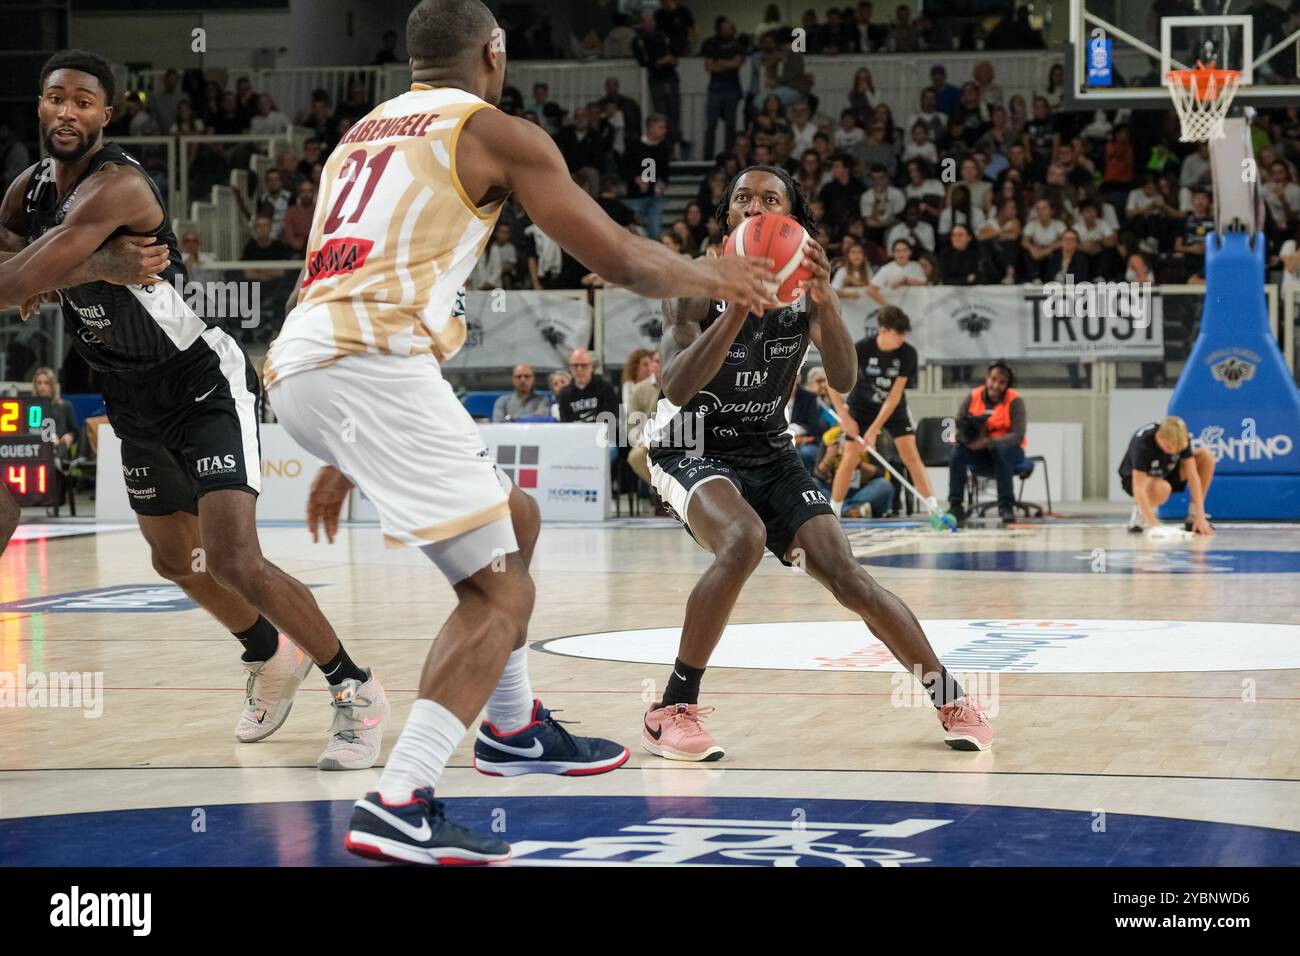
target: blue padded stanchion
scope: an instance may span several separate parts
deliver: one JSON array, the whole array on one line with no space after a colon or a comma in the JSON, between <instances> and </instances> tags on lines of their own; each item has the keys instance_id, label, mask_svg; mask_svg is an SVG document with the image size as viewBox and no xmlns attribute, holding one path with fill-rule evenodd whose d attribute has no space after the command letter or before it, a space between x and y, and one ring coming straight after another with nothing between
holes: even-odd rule
<instances>
[{"instance_id":1,"label":"blue padded stanchion","mask_svg":"<svg viewBox=\"0 0 1300 956\"><path fill-rule=\"evenodd\" d=\"M1217 458L1216 470L1205 508L1215 518L1300 519L1300 395L1269 325L1264 287L1264 237L1243 232L1210 233L1206 246L1207 291L1199 334L1170 401L1169 412L1186 420L1195 447L1208 447ZM1189 498L1185 491L1173 496L1158 512L1163 519L1184 517Z\"/></svg>"}]
</instances>

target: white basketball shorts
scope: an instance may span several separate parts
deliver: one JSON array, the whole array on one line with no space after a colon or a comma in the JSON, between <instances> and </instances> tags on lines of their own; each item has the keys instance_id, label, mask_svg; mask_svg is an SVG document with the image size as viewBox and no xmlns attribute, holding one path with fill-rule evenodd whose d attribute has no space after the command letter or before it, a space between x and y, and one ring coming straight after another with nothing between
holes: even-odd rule
<instances>
[{"instance_id":1,"label":"white basketball shorts","mask_svg":"<svg viewBox=\"0 0 1300 956\"><path fill-rule=\"evenodd\" d=\"M423 548L455 583L504 554L518 550L510 519L508 496L511 484L490 459L475 422L456 397L433 356L401 356L367 353L345 357L329 366L302 371L274 381L268 392L273 410L290 435L305 449L341 471L374 503L389 547L414 546Z\"/></svg>"}]
</instances>

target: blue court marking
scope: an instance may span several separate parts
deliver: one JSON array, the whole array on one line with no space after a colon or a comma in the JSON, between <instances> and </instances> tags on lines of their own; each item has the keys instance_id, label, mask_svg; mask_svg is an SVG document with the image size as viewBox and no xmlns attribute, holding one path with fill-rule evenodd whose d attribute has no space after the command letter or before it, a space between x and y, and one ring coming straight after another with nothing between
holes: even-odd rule
<instances>
[{"instance_id":1,"label":"blue court marking","mask_svg":"<svg viewBox=\"0 0 1300 956\"><path fill-rule=\"evenodd\" d=\"M1016 551L1008 550L962 551L876 555L857 559L861 564L909 569L997 572L1065 573L1094 573L1098 559L1104 560L1106 573L1148 574L1300 573L1300 551L1250 550L1211 550L1165 549L1145 551L1126 549L1099 548L1094 550Z\"/></svg>"},{"instance_id":2,"label":"blue court marking","mask_svg":"<svg viewBox=\"0 0 1300 956\"><path fill-rule=\"evenodd\" d=\"M1300 859L1300 833L1267 828L1113 813L1102 819L1089 812L939 803L811 799L593 796L551 797L452 798L447 803L449 817L464 825L498 832L512 842L516 864L571 865L585 863L750 865L1151 866L1295 865ZM344 851L342 841L353 807L349 800L209 806L115 811L0 820L1 862L11 866L299 866L372 865Z\"/></svg>"}]
</instances>

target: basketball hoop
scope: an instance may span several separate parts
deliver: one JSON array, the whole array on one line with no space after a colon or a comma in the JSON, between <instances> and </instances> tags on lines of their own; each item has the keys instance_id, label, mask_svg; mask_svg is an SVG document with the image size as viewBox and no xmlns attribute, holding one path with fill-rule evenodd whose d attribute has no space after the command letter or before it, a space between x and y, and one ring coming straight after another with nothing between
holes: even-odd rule
<instances>
[{"instance_id":1,"label":"basketball hoop","mask_svg":"<svg viewBox=\"0 0 1300 956\"><path fill-rule=\"evenodd\" d=\"M1181 123L1181 142L1203 142L1224 137L1223 123L1237 90L1241 74L1235 70L1216 69L1213 60L1208 68L1198 59L1196 69L1172 70L1167 74L1166 82Z\"/></svg>"}]
</instances>

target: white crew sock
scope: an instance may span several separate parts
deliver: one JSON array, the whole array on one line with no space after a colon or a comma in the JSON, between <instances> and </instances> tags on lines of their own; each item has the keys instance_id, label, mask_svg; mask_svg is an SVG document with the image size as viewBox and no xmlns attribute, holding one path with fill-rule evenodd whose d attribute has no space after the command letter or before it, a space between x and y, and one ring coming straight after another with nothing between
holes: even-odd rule
<instances>
[{"instance_id":1,"label":"white crew sock","mask_svg":"<svg viewBox=\"0 0 1300 956\"><path fill-rule=\"evenodd\" d=\"M413 705L406 723L384 769L378 789L385 803L406 803L414 790L424 787L435 788L449 759L468 731L453 713L437 702L419 698Z\"/></svg>"},{"instance_id":2,"label":"white crew sock","mask_svg":"<svg viewBox=\"0 0 1300 956\"><path fill-rule=\"evenodd\" d=\"M509 734L522 729L531 722L533 713L533 695L527 665L527 645L513 651L508 658L501 676L486 705L486 718L498 731Z\"/></svg>"},{"instance_id":3,"label":"white crew sock","mask_svg":"<svg viewBox=\"0 0 1300 956\"><path fill-rule=\"evenodd\" d=\"M840 519L844 502L842 501L831 500L830 506L836 518Z\"/></svg>"}]
</instances>

